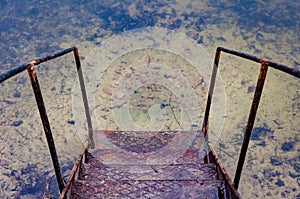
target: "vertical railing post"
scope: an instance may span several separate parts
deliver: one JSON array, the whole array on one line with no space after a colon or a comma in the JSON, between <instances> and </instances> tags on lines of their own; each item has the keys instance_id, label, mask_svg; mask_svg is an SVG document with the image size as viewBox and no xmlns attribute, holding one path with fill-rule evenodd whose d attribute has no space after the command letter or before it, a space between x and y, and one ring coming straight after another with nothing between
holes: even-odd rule
<instances>
[{"instance_id":1,"label":"vertical railing post","mask_svg":"<svg viewBox=\"0 0 300 199\"><path fill-rule=\"evenodd\" d=\"M260 100L262 91L267 73L268 68L268 64L266 61L262 61L261 67L259 75L257 82L256 90L255 91L249 116L243 141L236 171L234 181L234 185L237 190L238 188L240 179L247 152L248 147L253 127L256 115Z\"/></svg>"},{"instance_id":2,"label":"vertical railing post","mask_svg":"<svg viewBox=\"0 0 300 199\"><path fill-rule=\"evenodd\" d=\"M202 128L202 132L204 132L204 136L207 137L207 133L209 125L209 116L210 110L213 94L216 78L218 66L219 64L220 54L221 52L219 48L217 48L216 51L212 73L212 75L208 95L205 112L203 124Z\"/></svg>"},{"instance_id":3,"label":"vertical railing post","mask_svg":"<svg viewBox=\"0 0 300 199\"><path fill-rule=\"evenodd\" d=\"M64 189L64 182L62 177L59 163L53 138L47 114L42 95L38 81L35 68L35 61L33 61L27 69L30 79L35 97L38 108L42 122L45 134L50 152L51 157L55 172L60 192Z\"/></svg>"},{"instance_id":4,"label":"vertical railing post","mask_svg":"<svg viewBox=\"0 0 300 199\"><path fill-rule=\"evenodd\" d=\"M78 74L80 87L81 89L82 95L85 111L87 122L88 127L89 145L93 150L95 147L93 136L93 131L91 117L90 115L88 101L85 87L82 70L81 67L80 59L79 55L78 48L74 47L74 54L76 65L77 72Z\"/></svg>"},{"instance_id":5,"label":"vertical railing post","mask_svg":"<svg viewBox=\"0 0 300 199\"><path fill-rule=\"evenodd\" d=\"M221 51L220 48L217 48L216 51L212 73L210 84L209 92L208 93L206 106L204 118L202 128L202 132L203 132L206 145L207 155L207 160L208 164L210 162L209 151L209 147L207 146L208 140L208 135L209 121L209 117L212 100L213 94L216 78L219 63L220 55Z\"/></svg>"}]
</instances>

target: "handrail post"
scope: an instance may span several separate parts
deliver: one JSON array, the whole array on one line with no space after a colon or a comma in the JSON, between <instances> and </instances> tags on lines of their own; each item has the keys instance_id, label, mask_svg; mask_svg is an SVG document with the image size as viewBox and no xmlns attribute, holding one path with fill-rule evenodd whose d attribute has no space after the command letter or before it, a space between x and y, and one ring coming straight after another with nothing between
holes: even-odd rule
<instances>
[{"instance_id":1,"label":"handrail post","mask_svg":"<svg viewBox=\"0 0 300 199\"><path fill-rule=\"evenodd\" d=\"M59 163L53 138L47 114L39 84L36 72L35 67L36 62L35 61L31 62L27 69L30 79L35 97L42 122L44 130L51 156L57 180L60 192L64 189L64 182L62 177Z\"/></svg>"},{"instance_id":2,"label":"handrail post","mask_svg":"<svg viewBox=\"0 0 300 199\"><path fill-rule=\"evenodd\" d=\"M81 67L80 59L78 49L77 47L74 47L74 54L76 65L77 72L78 74L79 82L82 94L83 102L84 105L87 122L88 127L89 147L91 147L93 150L95 147L93 136L93 131L91 117L90 115L88 101L85 87L82 70Z\"/></svg>"},{"instance_id":3,"label":"handrail post","mask_svg":"<svg viewBox=\"0 0 300 199\"><path fill-rule=\"evenodd\" d=\"M219 62L221 52L220 48L217 48L216 51L212 73L209 90L208 94L204 118L202 126L202 131L204 135L206 145L208 142L208 135L209 121L209 117L212 100L213 94L216 78ZM206 146L207 154L207 160L208 164L210 161L209 152L209 148L210 147Z\"/></svg>"},{"instance_id":4,"label":"handrail post","mask_svg":"<svg viewBox=\"0 0 300 199\"><path fill-rule=\"evenodd\" d=\"M221 53L220 48L217 48L216 51L212 73L210 84L210 86L207 99L206 107L205 112L204 119L202 127L202 131L204 132L204 135L206 138L209 125L209 116L210 110L213 94L216 78L218 66L219 65L220 53Z\"/></svg>"},{"instance_id":5,"label":"handrail post","mask_svg":"<svg viewBox=\"0 0 300 199\"><path fill-rule=\"evenodd\" d=\"M260 71L254 96L252 103L252 104L246 128L239 158L234 180L234 185L237 190L238 188L240 179L247 152L248 147L253 127L256 116L256 115L260 100L264 84L267 73L268 67L268 62L266 61L262 61L261 67Z\"/></svg>"}]
</instances>

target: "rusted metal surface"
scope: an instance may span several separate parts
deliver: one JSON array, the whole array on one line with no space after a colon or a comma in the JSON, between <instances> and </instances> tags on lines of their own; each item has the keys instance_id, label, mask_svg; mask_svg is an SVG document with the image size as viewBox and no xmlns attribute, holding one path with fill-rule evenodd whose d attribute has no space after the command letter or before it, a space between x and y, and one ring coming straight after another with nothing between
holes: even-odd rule
<instances>
[{"instance_id":1,"label":"rusted metal surface","mask_svg":"<svg viewBox=\"0 0 300 199\"><path fill-rule=\"evenodd\" d=\"M263 62L261 65L260 73L257 82L257 84L254 96L252 103L248 120L245 133L244 132L244 137L240 154L239 159L236 170L234 181L234 186L238 189L239 184L243 166L245 161L246 156L251 134L255 120L256 115L260 100L264 85L266 76L267 75L268 67L267 63Z\"/></svg>"},{"instance_id":2,"label":"rusted metal surface","mask_svg":"<svg viewBox=\"0 0 300 199\"><path fill-rule=\"evenodd\" d=\"M71 170L69 178L65 186L60 195L59 199L70 198L70 189L72 185L73 181L78 179L78 172L80 171L81 165L84 161L85 163L85 155L87 151L89 143L90 142L86 141L80 154L74 165L72 170Z\"/></svg>"},{"instance_id":3,"label":"rusted metal surface","mask_svg":"<svg viewBox=\"0 0 300 199\"><path fill-rule=\"evenodd\" d=\"M225 182L221 180L217 179L216 166L215 164L205 164L202 162L194 162L191 156L184 157L181 159L181 163L176 163L169 165L135 165L134 163L130 165L111 165L103 164L90 154L88 155L88 163L83 165L82 169L80 172L79 180L75 181L73 186L71 198L76 198L207 198L223 198L218 194L225 190Z\"/></svg>"},{"instance_id":4,"label":"rusted metal surface","mask_svg":"<svg viewBox=\"0 0 300 199\"><path fill-rule=\"evenodd\" d=\"M273 68L281 71L296 77L299 78L300 78L300 70L281 64L275 62L262 58L256 56L233 50L222 47L218 47L216 51L216 56L220 57L220 52L224 52L230 54L235 55L239 57L247 59L255 62L263 64L264 63L269 66Z\"/></svg>"},{"instance_id":5,"label":"rusted metal surface","mask_svg":"<svg viewBox=\"0 0 300 199\"><path fill-rule=\"evenodd\" d=\"M212 162L216 163L217 167L217 169L220 171L218 172L220 176L219 178L224 179L225 183L226 190L228 190L226 193L226 198L235 198L240 199L242 198L238 192L235 186L234 185L233 181L232 181L223 165L211 143L208 142L208 145L210 150L210 154L212 161Z\"/></svg>"},{"instance_id":6,"label":"rusted metal surface","mask_svg":"<svg viewBox=\"0 0 300 199\"><path fill-rule=\"evenodd\" d=\"M207 134L209 126L209 116L212 100L215 83L217 75L218 66L221 52L217 50L216 53L214 60L213 68L212 73L209 90L208 93L206 106L204 118L203 123L202 130L204 133L205 137L207 137Z\"/></svg>"},{"instance_id":7,"label":"rusted metal surface","mask_svg":"<svg viewBox=\"0 0 300 199\"><path fill-rule=\"evenodd\" d=\"M81 65L78 49L76 48L74 48L74 54L76 65L77 72L78 74L79 82L81 90L83 102L85 110L86 118L87 120L88 130L89 144L92 149L94 148L93 130L92 125L91 117L90 115L88 101L85 87L83 75Z\"/></svg>"},{"instance_id":8,"label":"rusted metal surface","mask_svg":"<svg viewBox=\"0 0 300 199\"><path fill-rule=\"evenodd\" d=\"M64 184L57 155L55 145L52 134L49 121L48 118L42 95L39 84L34 64L31 64L31 66L27 68L27 69L30 79L35 97L38 108L42 122L44 130L48 145L52 161L58 184L59 189L61 192L64 188Z\"/></svg>"},{"instance_id":9,"label":"rusted metal surface","mask_svg":"<svg viewBox=\"0 0 300 199\"><path fill-rule=\"evenodd\" d=\"M25 70L29 67L33 65L38 65L44 62L46 62L52 59L54 59L69 53L73 51L78 48L74 47L71 47L71 48L66 49L50 55L46 56L47 57L37 59L26 63L12 69L6 72L7 73L0 74L0 83L11 77L12 77L17 74Z\"/></svg>"},{"instance_id":10,"label":"rusted metal surface","mask_svg":"<svg viewBox=\"0 0 300 199\"><path fill-rule=\"evenodd\" d=\"M95 131L95 133L104 133L109 140L115 145L122 149L132 152L140 153L144 153L153 152L158 150L167 145L176 136L177 132L170 132L172 131L164 132L146 132L148 136L139 136L143 133L145 134L145 132L135 132L115 131L109 131L105 130L103 131Z\"/></svg>"},{"instance_id":11,"label":"rusted metal surface","mask_svg":"<svg viewBox=\"0 0 300 199\"><path fill-rule=\"evenodd\" d=\"M214 60L213 68L212 73L209 89L208 93L207 100L204 117L202 128L202 132L204 132L205 142L206 146L207 145L208 141L208 137L209 121L209 117L212 100L214 90L217 74L218 67L220 55L221 52L217 50L216 53ZM208 162L210 162L209 155L209 154L207 154L207 163ZM208 146L205 147L207 147L207 152L208 153L209 153Z\"/></svg>"},{"instance_id":12,"label":"rusted metal surface","mask_svg":"<svg viewBox=\"0 0 300 199\"><path fill-rule=\"evenodd\" d=\"M130 157L132 162L139 162L141 163L147 161L149 164L149 160L158 164L170 162L183 155L197 158L198 159L193 161L199 161L203 162L206 154L203 149L204 137L202 131L187 131L183 132L179 131L149 131L145 132L135 131L122 131L118 130L114 131L110 130L95 130L94 134L96 138L96 146L97 150L93 150L92 153L104 162L111 164L124 162L129 163L126 158ZM186 143L183 142L185 137L192 137L192 140L186 141L190 143L184 147L181 146ZM106 146L106 141L113 145L113 148L109 147L108 149ZM119 150L117 154L116 152L115 147Z\"/></svg>"},{"instance_id":13,"label":"rusted metal surface","mask_svg":"<svg viewBox=\"0 0 300 199\"><path fill-rule=\"evenodd\" d=\"M121 154L115 149L97 149L89 153L86 164L81 167L79 178L73 184L71 198L227 198L240 198L237 192L227 193L232 190L226 181L229 177L223 175L227 173L220 168L224 168L219 165L219 161L215 161L216 156L212 156L211 164L205 161L206 154L203 150L204 133L200 131L196 131L197 136L188 149L184 150L184 152L180 151L180 156L170 163L167 163L166 156L177 154L176 149L168 150L163 150L163 152L158 152L159 149L166 144L160 141L166 137L173 135L177 132L163 132L163 135L159 135L160 132L151 132L150 136L156 143L152 143L151 147L147 145L147 138L141 142L142 137L131 137L127 139L128 132L103 130L95 133L104 133L119 148L125 143L127 147L122 149L127 153ZM154 161L155 164L151 163L140 162L143 158L147 159L149 153L157 153L157 161ZM129 153L135 153L139 158L125 155ZM109 159L109 162L103 163L102 159ZM122 163L123 158L127 159L126 164ZM143 142L145 146L138 146ZM137 135L142 132L136 132Z\"/></svg>"}]
</instances>

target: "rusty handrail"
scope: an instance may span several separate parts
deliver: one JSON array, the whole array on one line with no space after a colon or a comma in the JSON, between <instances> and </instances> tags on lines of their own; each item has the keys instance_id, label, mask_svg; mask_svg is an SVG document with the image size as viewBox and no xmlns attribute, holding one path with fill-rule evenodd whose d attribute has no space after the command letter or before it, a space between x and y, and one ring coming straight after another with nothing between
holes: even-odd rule
<instances>
[{"instance_id":1,"label":"rusty handrail","mask_svg":"<svg viewBox=\"0 0 300 199\"><path fill-rule=\"evenodd\" d=\"M92 124L88 106L88 102L82 73L80 59L78 51L78 48L74 46L74 47L69 48L55 53L42 58L37 59L26 63L12 69L6 72L7 73L0 74L0 83L26 70L28 71L29 76L32 86L36 101L38 107L44 130L48 145L58 184L60 192L62 192L65 186L61 173L61 171L52 134L42 95L38 81L37 75L36 73L35 66L48 61L59 57L74 51L74 56L76 64L76 67L79 79L80 86L87 120L88 128L89 142L89 146L94 147L94 144L92 130Z\"/></svg>"},{"instance_id":2,"label":"rusty handrail","mask_svg":"<svg viewBox=\"0 0 300 199\"><path fill-rule=\"evenodd\" d=\"M72 170L71 170L69 178L63 190L60 195L59 199L65 199L70 193L69 191L71 187L72 183L78 174L79 171L81 166L82 162L85 161L87 149L88 149L89 142L87 141L86 141L79 156L74 165Z\"/></svg>"},{"instance_id":3,"label":"rusty handrail","mask_svg":"<svg viewBox=\"0 0 300 199\"><path fill-rule=\"evenodd\" d=\"M265 59L261 58L241 52L229 49L222 47L218 47L216 50L210 85L207 100L205 113L203 122L202 129L207 140L207 134L209 126L209 116L210 110L213 94L217 73L221 52L227 53L259 63L261 63L261 68L257 82L257 84L249 115L245 133L236 170L234 181L234 185L237 190L238 188L242 171L250 139L257 111L259 105L260 99L264 84L267 73L268 67L271 67L291 75L295 77L300 78L300 70L293 68Z\"/></svg>"},{"instance_id":4,"label":"rusty handrail","mask_svg":"<svg viewBox=\"0 0 300 199\"><path fill-rule=\"evenodd\" d=\"M236 199L240 199L242 198L237 190L234 185L234 184L228 174L222 163L217 154L217 153L210 142L211 141L208 141L207 145L214 159L214 163L215 161L220 170L226 180L225 181L227 184L229 188L234 194ZM229 194L228 192L227 194ZM229 198L231 198L230 196Z\"/></svg>"},{"instance_id":5,"label":"rusty handrail","mask_svg":"<svg viewBox=\"0 0 300 199\"><path fill-rule=\"evenodd\" d=\"M51 156L57 180L60 192L63 197L67 193L74 178L89 147L94 148L93 132L91 119L88 106L88 102L81 67L80 59L77 47L72 47L42 58L31 61L14 68L7 72L0 75L0 83L12 77L25 70L27 70L29 75L35 97L39 111ZM79 157L72 170L67 184L65 185L62 177L60 167L52 134L42 95L38 81L37 75L35 70L35 66L64 55L71 52L75 53L74 54L77 70L87 121L89 139L84 145ZM289 74L300 79L300 70L295 69L287 66L251 55L222 47L218 47L216 51L207 101L202 130L206 139L209 125L209 115L212 99L220 56L222 51L223 52L241 57L261 64L261 68L257 83L247 124L243 142L233 183L228 184L232 187L238 189L240 179L252 131L262 91L267 73L268 67L274 68ZM208 145L215 157L218 157L209 142ZM229 178L226 172L225 173L225 178ZM221 171L225 171L221 166Z\"/></svg>"},{"instance_id":6,"label":"rusty handrail","mask_svg":"<svg viewBox=\"0 0 300 199\"><path fill-rule=\"evenodd\" d=\"M53 138L47 114L39 84L34 64L31 64L27 69L30 79L37 104L42 122L44 130L48 145L51 157L55 172L58 183L59 189L61 192L64 187L64 184L57 155L56 150L55 144Z\"/></svg>"},{"instance_id":7,"label":"rusty handrail","mask_svg":"<svg viewBox=\"0 0 300 199\"><path fill-rule=\"evenodd\" d=\"M268 69L268 67L267 63L263 62L262 62L260 71L254 96L252 103L248 120L246 128L242 145L240 155L237 166L234 180L234 184L237 189L238 189L238 187L242 171L243 166L244 164L247 151L252 131L256 116L256 115L260 100L263 89L264 84Z\"/></svg>"},{"instance_id":8,"label":"rusty handrail","mask_svg":"<svg viewBox=\"0 0 300 199\"><path fill-rule=\"evenodd\" d=\"M6 72L7 73L0 74L0 83L27 69L29 67L33 65L38 65L44 62L46 62L50 60L64 55L77 49L76 47L72 47L67 49L66 49L53 54L47 56L42 58L39 58L33 61L28 62L12 69Z\"/></svg>"}]
</instances>

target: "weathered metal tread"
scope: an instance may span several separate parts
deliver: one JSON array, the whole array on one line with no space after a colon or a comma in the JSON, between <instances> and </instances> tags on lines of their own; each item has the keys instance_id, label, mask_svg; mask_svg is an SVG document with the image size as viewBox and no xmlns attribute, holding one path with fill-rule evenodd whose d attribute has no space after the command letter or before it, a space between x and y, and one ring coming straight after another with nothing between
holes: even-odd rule
<instances>
[{"instance_id":1,"label":"weathered metal tread","mask_svg":"<svg viewBox=\"0 0 300 199\"><path fill-rule=\"evenodd\" d=\"M198 180L200 181L192 180L125 180L117 181L113 180L91 181L77 180L73 185L72 198L76 199L91 198L111 198L134 199L140 198L144 199L148 198L155 199L176 199L174 198L182 199L201 198L218 199L220 193L221 195L221 190L224 190L223 182L216 180Z\"/></svg>"},{"instance_id":2,"label":"weathered metal tread","mask_svg":"<svg viewBox=\"0 0 300 199\"><path fill-rule=\"evenodd\" d=\"M162 132L148 131L145 132L141 131L123 131L101 130L93 131L96 142L95 144L97 149L107 149L107 141L112 145L129 152L134 153L149 153L154 152L156 153L161 150L165 150L166 145L171 149L178 150L180 145L189 143L187 146L196 149L200 149L202 144L205 141L203 133L200 131L160 131Z\"/></svg>"},{"instance_id":3,"label":"weathered metal tread","mask_svg":"<svg viewBox=\"0 0 300 199\"><path fill-rule=\"evenodd\" d=\"M216 166L215 164L204 164L201 159L196 158L198 153L194 151L188 151L180 160L172 164L162 164L158 165L142 164L137 164L133 163L129 165L119 164L104 164L89 154L88 157L88 163L83 164L83 166L80 171L79 180L75 181L72 188L72 198L146 198L215 198L219 198L219 194L226 189L224 187L224 182L217 179Z\"/></svg>"},{"instance_id":4,"label":"weathered metal tread","mask_svg":"<svg viewBox=\"0 0 300 199\"><path fill-rule=\"evenodd\" d=\"M203 150L188 149L184 150L165 150L153 153L131 153L124 150L106 149L97 149L92 152L92 156L89 157L89 163L92 163L94 161L103 162L106 164L124 164L128 165L133 164L145 164L145 162L148 164L158 165L165 164L176 164L203 163L205 158L206 154Z\"/></svg>"},{"instance_id":5,"label":"weathered metal tread","mask_svg":"<svg viewBox=\"0 0 300 199\"><path fill-rule=\"evenodd\" d=\"M106 165L100 164L96 165L92 164L85 164L81 171L81 179L98 180L184 180L217 179L216 168L215 164L185 164L163 165Z\"/></svg>"}]
</instances>

